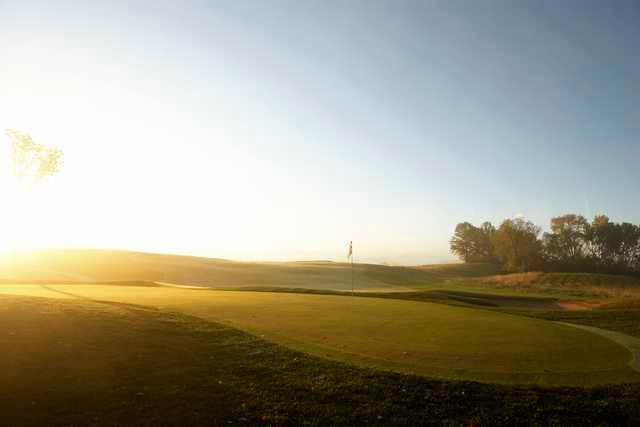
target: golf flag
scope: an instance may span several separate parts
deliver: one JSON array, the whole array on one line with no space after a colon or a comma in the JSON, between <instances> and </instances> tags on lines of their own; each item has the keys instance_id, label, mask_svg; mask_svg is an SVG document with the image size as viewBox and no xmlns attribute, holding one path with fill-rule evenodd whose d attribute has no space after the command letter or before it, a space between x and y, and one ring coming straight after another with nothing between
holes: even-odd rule
<instances>
[{"instance_id":1,"label":"golf flag","mask_svg":"<svg viewBox=\"0 0 640 427\"><path fill-rule=\"evenodd\" d=\"M351 242L350 240L349 245L348 259L350 259L351 263L351 292L353 296L354 288L354 283L353 264L353 251L352 240Z\"/></svg>"}]
</instances>

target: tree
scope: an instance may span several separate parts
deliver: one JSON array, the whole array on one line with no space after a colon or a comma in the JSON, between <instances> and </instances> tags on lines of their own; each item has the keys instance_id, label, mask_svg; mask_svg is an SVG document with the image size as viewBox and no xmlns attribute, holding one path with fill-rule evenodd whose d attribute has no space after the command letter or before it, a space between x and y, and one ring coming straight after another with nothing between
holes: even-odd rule
<instances>
[{"instance_id":1,"label":"tree","mask_svg":"<svg viewBox=\"0 0 640 427\"><path fill-rule=\"evenodd\" d=\"M10 143L9 148L10 168L18 184L22 186L24 190L39 183L58 172L62 166L62 151L58 149L48 147L34 142L30 135L13 130L7 129L5 133ZM13 210L21 211L21 197L17 196L11 198L11 206ZM22 194L27 194L23 190Z\"/></svg>"},{"instance_id":2,"label":"tree","mask_svg":"<svg viewBox=\"0 0 640 427\"><path fill-rule=\"evenodd\" d=\"M480 233L479 242L479 252L483 258L484 262L489 262L493 263L498 262L495 252L493 242L493 238L496 231L495 227L493 226L491 222L485 221L487 222L482 223L479 229Z\"/></svg>"},{"instance_id":3,"label":"tree","mask_svg":"<svg viewBox=\"0 0 640 427\"><path fill-rule=\"evenodd\" d=\"M593 220L588 234L590 254L594 263L599 270L614 272L621 269L624 270L622 253L625 236L624 237L625 230L621 225L611 222L606 215L597 215Z\"/></svg>"},{"instance_id":4,"label":"tree","mask_svg":"<svg viewBox=\"0 0 640 427\"><path fill-rule=\"evenodd\" d=\"M640 274L640 226L629 223L614 223L605 215L597 215L590 224L582 215L567 214L550 219L550 232L544 233L542 241L538 238L541 229L532 223L521 218L504 220L497 231L490 222L485 222L479 228L468 222L458 224L453 237L450 242L452 252L466 262L501 262L507 271L529 271L544 268L549 270L574 271L599 271L611 273L631 273Z\"/></svg>"},{"instance_id":5,"label":"tree","mask_svg":"<svg viewBox=\"0 0 640 427\"><path fill-rule=\"evenodd\" d=\"M619 264L627 271L638 271L638 267L640 263L640 226L625 222L619 225L621 237L621 243L619 248L618 259Z\"/></svg>"},{"instance_id":6,"label":"tree","mask_svg":"<svg viewBox=\"0 0 640 427\"><path fill-rule=\"evenodd\" d=\"M611 226L609 219L606 215L596 215L587 231L586 236L588 255L596 262L600 264L606 261L609 256L607 248L607 236L609 233Z\"/></svg>"},{"instance_id":7,"label":"tree","mask_svg":"<svg viewBox=\"0 0 640 427\"><path fill-rule=\"evenodd\" d=\"M468 222L458 223L455 229L453 238L450 241L450 250L462 260L465 262L471 262L474 254L474 236L476 228Z\"/></svg>"},{"instance_id":8,"label":"tree","mask_svg":"<svg viewBox=\"0 0 640 427\"><path fill-rule=\"evenodd\" d=\"M24 184L31 185L42 181L58 172L62 166L62 151L58 149L47 147L43 145L35 143L30 135L13 130L7 129L5 132L11 144L12 171L16 178Z\"/></svg>"},{"instance_id":9,"label":"tree","mask_svg":"<svg viewBox=\"0 0 640 427\"><path fill-rule=\"evenodd\" d=\"M515 219L508 219L503 222L493 236L493 241L495 253L504 266L506 270L511 271L526 272L541 268L543 264L542 249L542 244L538 237L541 229L532 223L522 218Z\"/></svg>"},{"instance_id":10,"label":"tree","mask_svg":"<svg viewBox=\"0 0 640 427\"><path fill-rule=\"evenodd\" d=\"M544 233L543 241L544 243L545 256L548 261L576 266L585 259L587 245L586 238L589 228L589 223L583 216L572 214L568 214L552 218L550 223L551 233Z\"/></svg>"},{"instance_id":11,"label":"tree","mask_svg":"<svg viewBox=\"0 0 640 427\"><path fill-rule=\"evenodd\" d=\"M495 234L495 227L489 222L483 223L480 227L476 227L470 223L465 222L457 224L453 237L450 241L450 246L451 252L455 254L461 259L466 262L494 262L496 261L491 240L494 232Z\"/></svg>"}]
</instances>

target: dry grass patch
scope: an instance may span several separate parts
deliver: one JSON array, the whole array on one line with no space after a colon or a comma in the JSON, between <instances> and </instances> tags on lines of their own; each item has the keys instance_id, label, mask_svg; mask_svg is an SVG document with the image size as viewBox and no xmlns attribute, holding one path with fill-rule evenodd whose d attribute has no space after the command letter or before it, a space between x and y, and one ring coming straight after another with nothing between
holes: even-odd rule
<instances>
[{"instance_id":1,"label":"dry grass patch","mask_svg":"<svg viewBox=\"0 0 640 427\"><path fill-rule=\"evenodd\" d=\"M552 273L531 272L502 275L497 275L477 280L481 285L503 289L510 289L555 294L553 295L564 294L572 296L598 298L640 298L640 278L625 276L587 273Z\"/></svg>"}]
</instances>

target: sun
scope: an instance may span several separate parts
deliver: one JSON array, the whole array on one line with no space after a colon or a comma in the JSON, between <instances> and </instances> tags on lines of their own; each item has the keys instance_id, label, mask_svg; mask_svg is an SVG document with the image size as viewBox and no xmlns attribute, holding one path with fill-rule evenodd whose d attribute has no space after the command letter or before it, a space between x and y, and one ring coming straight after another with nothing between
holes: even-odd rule
<instances>
[{"instance_id":1,"label":"sun","mask_svg":"<svg viewBox=\"0 0 640 427\"><path fill-rule=\"evenodd\" d=\"M4 170L0 175L0 194L2 195L3 207L0 211L0 250L9 250L31 248L35 242L36 237L32 231L34 229L29 226L30 213L30 195L26 189L21 188L15 180Z\"/></svg>"},{"instance_id":2,"label":"sun","mask_svg":"<svg viewBox=\"0 0 640 427\"><path fill-rule=\"evenodd\" d=\"M39 248L45 245L41 224L41 218L46 215L45 210L38 200L44 190L35 186L23 185L11 172L11 160L9 144L3 135L0 146L0 194L2 201L2 209L0 209L0 250L2 251Z\"/></svg>"}]
</instances>

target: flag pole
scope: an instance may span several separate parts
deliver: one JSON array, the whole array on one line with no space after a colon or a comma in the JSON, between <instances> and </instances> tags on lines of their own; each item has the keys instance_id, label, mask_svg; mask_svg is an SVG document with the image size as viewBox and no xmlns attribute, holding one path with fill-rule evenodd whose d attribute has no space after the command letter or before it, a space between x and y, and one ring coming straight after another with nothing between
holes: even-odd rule
<instances>
[{"instance_id":1,"label":"flag pole","mask_svg":"<svg viewBox=\"0 0 640 427\"><path fill-rule=\"evenodd\" d=\"M354 272L353 257L352 242L350 242L350 246L351 264L351 288L352 296L354 296Z\"/></svg>"},{"instance_id":2,"label":"flag pole","mask_svg":"<svg viewBox=\"0 0 640 427\"><path fill-rule=\"evenodd\" d=\"M353 256L352 254L351 261L351 287L352 297L354 293L354 283L353 260Z\"/></svg>"}]
</instances>

